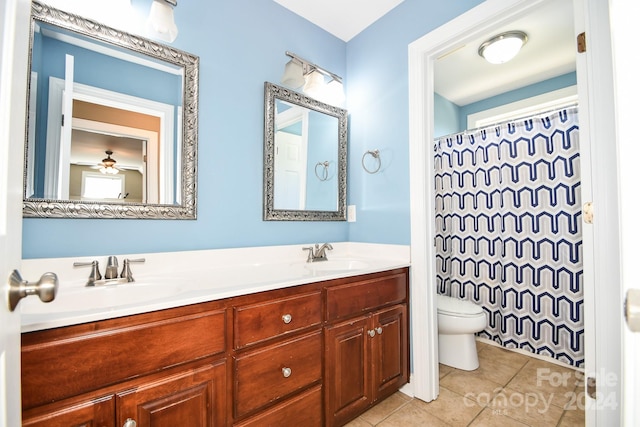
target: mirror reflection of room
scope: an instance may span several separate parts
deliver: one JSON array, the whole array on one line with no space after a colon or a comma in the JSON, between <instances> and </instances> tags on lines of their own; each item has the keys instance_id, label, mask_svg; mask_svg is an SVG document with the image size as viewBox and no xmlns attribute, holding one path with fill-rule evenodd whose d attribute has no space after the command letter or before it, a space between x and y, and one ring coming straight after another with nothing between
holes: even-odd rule
<instances>
[{"instance_id":1,"label":"mirror reflection of room","mask_svg":"<svg viewBox=\"0 0 640 427\"><path fill-rule=\"evenodd\" d=\"M276 84L265 82L265 107L264 158L263 219L268 221L272 220L291 221L346 221L346 216L347 110L320 101L304 94Z\"/></svg>"},{"instance_id":2,"label":"mirror reflection of room","mask_svg":"<svg viewBox=\"0 0 640 427\"><path fill-rule=\"evenodd\" d=\"M160 121L158 117L76 100L73 104L73 117L71 141L69 192L68 200L123 202L159 203L158 186L159 179L158 172Z\"/></svg>"},{"instance_id":3,"label":"mirror reflection of room","mask_svg":"<svg viewBox=\"0 0 640 427\"><path fill-rule=\"evenodd\" d=\"M183 70L170 64L162 64L44 23L36 23L34 31L32 55L29 115L30 119L25 194L26 199L45 199L126 203L175 204L179 196L175 194L181 179L176 158L180 142L179 115L181 111ZM99 178L101 161L107 157L106 151L111 151L116 163L117 176Z\"/></svg>"},{"instance_id":4,"label":"mirror reflection of room","mask_svg":"<svg viewBox=\"0 0 640 427\"><path fill-rule=\"evenodd\" d=\"M274 170L274 209L296 210L336 211L338 207L337 165L338 159L338 118L331 116L281 100L276 100Z\"/></svg>"}]
</instances>

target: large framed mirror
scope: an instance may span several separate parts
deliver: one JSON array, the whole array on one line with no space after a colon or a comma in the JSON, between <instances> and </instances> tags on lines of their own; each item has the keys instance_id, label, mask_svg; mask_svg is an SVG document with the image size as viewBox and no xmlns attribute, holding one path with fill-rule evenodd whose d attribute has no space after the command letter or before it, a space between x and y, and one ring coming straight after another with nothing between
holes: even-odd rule
<instances>
[{"instance_id":1,"label":"large framed mirror","mask_svg":"<svg viewBox=\"0 0 640 427\"><path fill-rule=\"evenodd\" d=\"M346 221L347 163L347 111L321 102L294 91L265 81L264 176L263 204L264 208L263 220L300 221Z\"/></svg>"},{"instance_id":2,"label":"large framed mirror","mask_svg":"<svg viewBox=\"0 0 640 427\"><path fill-rule=\"evenodd\" d=\"M51 218L107 218L196 219L198 92L199 57L101 24L34 1L31 8L30 81L27 96L28 125L25 152L23 216Z\"/></svg>"}]
</instances>

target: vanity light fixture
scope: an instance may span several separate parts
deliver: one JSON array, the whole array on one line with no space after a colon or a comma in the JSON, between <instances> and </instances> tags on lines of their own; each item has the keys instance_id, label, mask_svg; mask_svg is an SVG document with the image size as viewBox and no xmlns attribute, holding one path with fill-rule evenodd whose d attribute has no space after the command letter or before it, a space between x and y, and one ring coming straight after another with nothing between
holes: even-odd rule
<instances>
[{"instance_id":1,"label":"vanity light fixture","mask_svg":"<svg viewBox=\"0 0 640 427\"><path fill-rule=\"evenodd\" d=\"M114 153L110 150L106 150L107 158L103 159L100 165L100 172L104 174L115 174L119 173L119 169L115 167L116 160L110 156Z\"/></svg>"},{"instance_id":2,"label":"vanity light fixture","mask_svg":"<svg viewBox=\"0 0 640 427\"><path fill-rule=\"evenodd\" d=\"M507 62L512 59L517 55L521 48L528 40L527 34L521 31L509 31L497 35L482 43L478 50L478 54L490 63L495 64L501 64Z\"/></svg>"},{"instance_id":3,"label":"vanity light fixture","mask_svg":"<svg viewBox=\"0 0 640 427\"><path fill-rule=\"evenodd\" d=\"M313 70L304 76L305 82L303 89L303 92L313 98L318 99L322 98L325 87L324 77L318 70Z\"/></svg>"},{"instance_id":4,"label":"vanity light fixture","mask_svg":"<svg viewBox=\"0 0 640 427\"><path fill-rule=\"evenodd\" d=\"M174 18L174 9L177 5L177 0L153 0L147 22L147 29L150 36L157 39L170 43L174 41L179 33Z\"/></svg>"},{"instance_id":5,"label":"vanity light fixture","mask_svg":"<svg viewBox=\"0 0 640 427\"><path fill-rule=\"evenodd\" d=\"M345 98L342 78L329 71L314 64L306 60L288 51L284 53L292 59L285 66L285 70L281 82L286 86L296 89L302 86L302 91L307 95L326 103L339 106L343 104ZM325 83L325 76L329 79L329 83Z\"/></svg>"},{"instance_id":6,"label":"vanity light fixture","mask_svg":"<svg viewBox=\"0 0 640 427\"><path fill-rule=\"evenodd\" d=\"M305 81L303 73L303 65L299 61L295 59L291 59L285 66L285 70L281 80L282 84L289 87L296 88L300 87L305 84Z\"/></svg>"}]
</instances>

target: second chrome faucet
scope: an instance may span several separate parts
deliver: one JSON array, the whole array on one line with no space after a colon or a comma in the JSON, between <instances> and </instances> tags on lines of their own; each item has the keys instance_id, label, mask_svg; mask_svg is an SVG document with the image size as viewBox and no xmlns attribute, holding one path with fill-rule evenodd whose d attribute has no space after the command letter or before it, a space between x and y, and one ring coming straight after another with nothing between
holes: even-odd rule
<instances>
[{"instance_id":1,"label":"second chrome faucet","mask_svg":"<svg viewBox=\"0 0 640 427\"><path fill-rule=\"evenodd\" d=\"M107 263L103 281L99 269L99 264L97 260L89 262L74 262L73 266L91 266L91 271L86 286L92 286L130 282L134 282L130 267L130 263L134 262L138 263L145 262L145 258L135 259L124 259L122 271L118 279L118 261L116 256L108 256Z\"/></svg>"},{"instance_id":2,"label":"second chrome faucet","mask_svg":"<svg viewBox=\"0 0 640 427\"><path fill-rule=\"evenodd\" d=\"M308 252L307 262L327 261L328 259L326 253L327 250L333 250L333 246L329 243L325 243L321 245L315 243L315 247L304 247L301 249L309 251Z\"/></svg>"}]
</instances>

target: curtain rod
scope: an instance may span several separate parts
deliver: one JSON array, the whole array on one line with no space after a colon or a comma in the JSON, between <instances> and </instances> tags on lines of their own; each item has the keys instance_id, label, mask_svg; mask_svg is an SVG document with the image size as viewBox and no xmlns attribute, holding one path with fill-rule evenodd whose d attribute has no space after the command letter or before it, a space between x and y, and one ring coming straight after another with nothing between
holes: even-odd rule
<instances>
[{"instance_id":1,"label":"curtain rod","mask_svg":"<svg viewBox=\"0 0 640 427\"><path fill-rule=\"evenodd\" d=\"M434 140L438 140L455 136L455 135L476 133L477 132L517 121L538 118L542 116L546 116L563 110L572 109L577 109L579 103L573 102L561 107L555 107L552 109L539 112L529 115L524 115L519 117L513 118L487 125L475 128L463 130L463 131L451 133L443 136L434 137Z\"/></svg>"}]
</instances>

